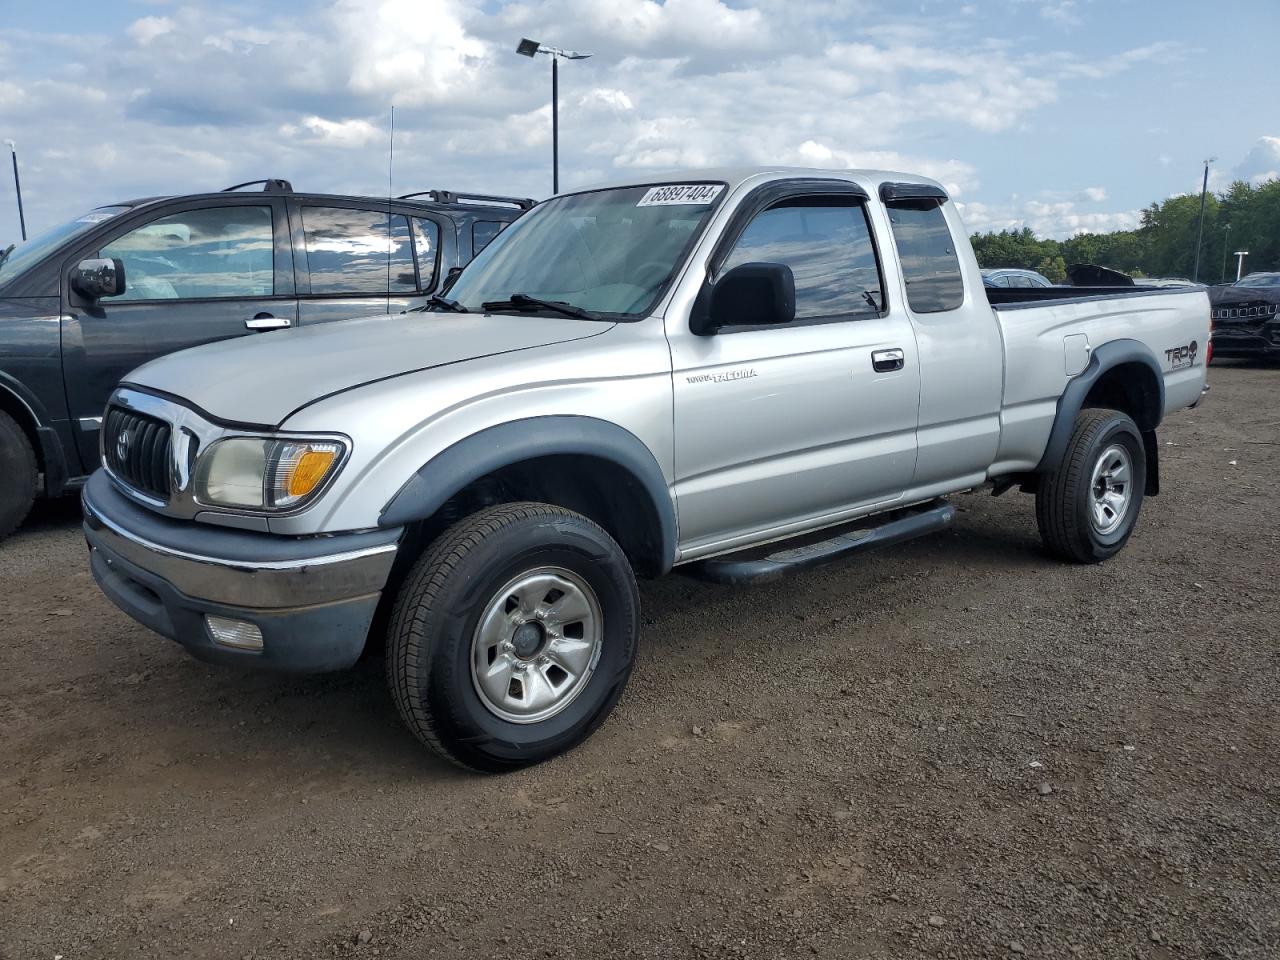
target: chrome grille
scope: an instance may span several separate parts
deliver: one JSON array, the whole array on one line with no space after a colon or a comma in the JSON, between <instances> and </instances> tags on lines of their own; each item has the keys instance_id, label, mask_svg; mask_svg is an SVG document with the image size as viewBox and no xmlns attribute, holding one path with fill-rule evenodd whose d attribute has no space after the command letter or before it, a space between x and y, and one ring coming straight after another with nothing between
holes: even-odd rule
<instances>
[{"instance_id":1,"label":"chrome grille","mask_svg":"<svg viewBox=\"0 0 1280 960\"><path fill-rule=\"evenodd\" d=\"M113 406L108 409L103 426L103 456L108 467L120 480L142 493L167 501L170 495L171 428L165 421Z\"/></svg>"},{"instance_id":2,"label":"chrome grille","mask_svg":"<svg viewBox=\"0 0 1280 960\"><path fill-rule=\"evenodd\" d=\"M1212 309L1212 319L1241 319L1274 317L1280 309L1280 305L1272 304L1264 304L1236 307L1219 307Z\"/></svg>"}]
</instances>

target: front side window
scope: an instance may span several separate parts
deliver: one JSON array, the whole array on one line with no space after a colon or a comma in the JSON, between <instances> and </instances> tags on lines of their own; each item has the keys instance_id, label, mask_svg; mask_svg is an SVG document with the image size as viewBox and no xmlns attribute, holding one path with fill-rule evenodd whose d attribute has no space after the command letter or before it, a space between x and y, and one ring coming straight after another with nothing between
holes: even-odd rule
<instances>
[{"instance_id":1,"label":"front side window","mask_svg":"<svg viewBox=\"0 0 1280 960\"><path fill-rule=\"evenodd\" d=\"M225 206L187 211L158 219L135 229L105 245L98 254L105 258L118 258L125 264L125 291L111 302L184 299L268 297L274 294L274 254L271 206Z\"/></svg>"},{"instance_id":2,"label":"front side window","mask_svg":"<svg viewBox=\"0 0 1280 960\"><path fill-rule=\"evenodd\" d=\"M506 228L500 242L490 244L469 264L451 288L449 296L471 311L481 311L485 302L507 301L516 294L563 302L590 311L636 318L648 314L712 211L723 198L724 184L703 183L677 185L625 187L558 196L541 204Z\"/></svg>"},{"instance_id":3,"label":"front side window","mask_svg":"<svg viewBox=\"0 0 1280 960\"><path fill-rule=\"evenodd\" d=\"M409 292L417 289L413 250L407 218L401 215L388 216L387 211L334 207L304 206L302 216L311 294L370 295Z\"/></svg>"},{"instance_id":4,"label":"front side window","mask_svg":"<svg viewBox=\"0 0 1280 960\"><path fill-rule=\"evenodd\" d=\"M962 305L964 294L963 281L953 239L940 204L935 199L913 200L890 201L887 206L906 286L908 303L915 313L933 313L954 310Z\"/></svg>"},{"instance_id":5,"label":"front side window","mask_svg":"<svg viewBox=\"0 0 1280 960\"><path fill-rule=\"evenodd\" d=\"M791 198L757 214L739 236L720 270L721 274L734 266L749 262L781 263L791 267L795 284L797 320L877 314L881 303L881 282L875 251L863 204L851 198Z\"/></svg>"}]
</instances>

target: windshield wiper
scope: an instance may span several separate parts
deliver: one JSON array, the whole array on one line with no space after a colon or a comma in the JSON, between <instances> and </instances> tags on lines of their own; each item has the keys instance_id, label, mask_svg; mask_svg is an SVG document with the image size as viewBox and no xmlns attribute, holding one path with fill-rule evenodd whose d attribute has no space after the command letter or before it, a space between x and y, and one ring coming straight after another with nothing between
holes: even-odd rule
<instances>
[{"instance_id":1,"label":"windshield wiper","mask_svg":"<svg viewBox=\"0 0 1280 960\"><path fill-rule=\"evenodd\" d=\"M15 244L11 243L7 248L0 252L0 266L4 263L15 248Z\"/></svg>"},{"instance_id":2,"label":"windshield wiper","mask_svg":"<svg viewBox=\"0 0 1280 960\"><path fill-rule=\"evenodd\" d=\"M520 293L514 293L506 301L490 301L482 303L482 308L487 311L545 309L567 316L587 320L597 320L601 319L597 314L585 309L566 302L547 300Z\"/></svg>"},{"instance_id":3,"label":"windshield wiper","mask_svg":"<svg viewBox=\"0 0 1280 960\"><path fill-rule=\"evenodd\" d=\"M862 295L864 300L871 306L873 310L879 313L881 309L880 305L874 293L869 290L864 290Z\"/></svg>"},{"instance_id":4,"label":"windshield wiper","mask_svg":"<svg viewBox=\"0 0 1280 960\"><path fill-rule=\"evenodd\" d=\"M456 301L438 294L434 294L429 297L425 303L418 307L412 308L411 312L424 312L433 307L439 308L444 311L460 313L466 313L470 312L466 307Z\"/></svg>"}]
</instances>

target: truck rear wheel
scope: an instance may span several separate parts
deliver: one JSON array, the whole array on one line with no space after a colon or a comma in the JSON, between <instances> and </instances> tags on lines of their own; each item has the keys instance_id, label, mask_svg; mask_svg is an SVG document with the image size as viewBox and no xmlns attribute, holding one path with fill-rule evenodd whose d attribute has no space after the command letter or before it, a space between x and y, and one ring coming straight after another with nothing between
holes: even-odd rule
<instances>
[{"instance_id":1,"label":"truck rear wheel","mask_svg":"<svg viewBox=\"0 0 1280 960\"><path fill-rule=\"evenodd\" d=\"M604 721L621 695L635 661L639 629L639 599L634 575L623 551L603 529L582 515L548 504L516 503L485 509L456 524L431 544L410 572L396 600L388 635L387 678L402 719L423 743L456 764L476 771L503 772L541 762L578 745Z\"/></svg>"},{"instance_id":2,"label":"truck rear wheel","mask_svg":"<svg viewBox=\"0 0 1280 960\"><path fill-rule=\"evenodd\" d=\"M1079 563L1097 563L1114 555L1124 546L1135 527L1143 499L1146 480L1145 450L1139 429L1129 416L1116 410L1087 409L1078 414L1061 464L1042 478L1036 497L1036 516L1041 537L1048 551L1061 559Z\"/></svg>"},{"instance_id":3,"label":"truck rear wheel","mask_svg":"<svg viewBox=\"0 0 1280 960\"><path fill-rule=\"evenodd\" d=\"M37 489L38 464L28 437L19 425L6 413L0 410L0 540L2 540L26 518L34 501Z\"/></svg>"}]
</instances>

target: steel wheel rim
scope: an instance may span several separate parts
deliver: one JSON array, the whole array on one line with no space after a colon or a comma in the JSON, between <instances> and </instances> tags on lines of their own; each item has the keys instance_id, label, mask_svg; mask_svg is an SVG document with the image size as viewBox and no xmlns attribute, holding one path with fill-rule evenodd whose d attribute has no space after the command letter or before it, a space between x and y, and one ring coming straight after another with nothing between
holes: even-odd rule
<instances>
[{"instance_id":1,"label":"steel wheel rim","mask_svg":"<svg viewBox=\"0 0 1280 960\"><path fill-rule=\"evenodd\" d=\"M1090 517L1093 528L1100 535L1108 535L1115 532L1125 520L1132 502L1133 466L1131 455L1123 444L1112 444L1105 449L1096 461L1090 484Z\"/></svg>"},{"instance_id":2,"label":"steel wheel rim","mask_svg":"<svg viewBox=\"0 0 1280 960\"><path fill-rule=\"evenodd\" d=\"M604 623L600 603L591 587L579 575L560 567L540 567L519 574L497 591L485 606L472 637L471 670L474 688L483 705L493 714L509 722L527 724L548 720L566 709L586 687L600 658Z\"/></svg>"}]
</instances>

